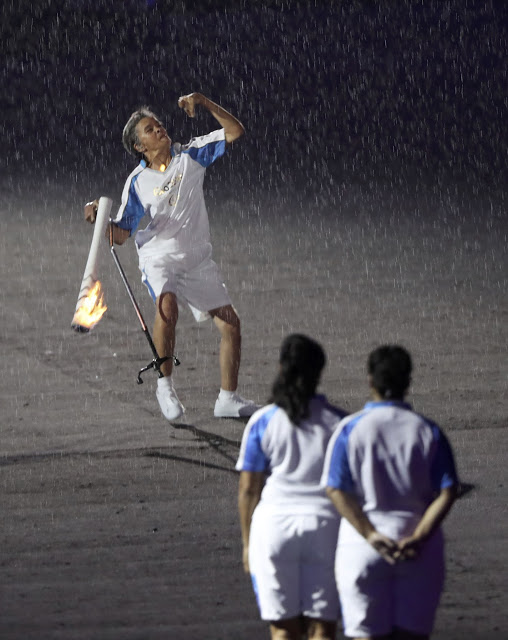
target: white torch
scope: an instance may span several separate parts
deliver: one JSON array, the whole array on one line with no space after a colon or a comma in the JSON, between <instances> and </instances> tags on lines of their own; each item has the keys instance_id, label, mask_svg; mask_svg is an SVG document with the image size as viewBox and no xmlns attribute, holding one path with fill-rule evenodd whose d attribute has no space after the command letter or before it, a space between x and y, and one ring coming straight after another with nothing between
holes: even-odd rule
<instances>
[{"instance_id":1,"label":"white torch","mask_svg":"<svg viewBox=\"0 0 508 640\"><path fill-rule=\"evenodd\" d=\"M103 303L103 295L100 282L97 278L97 261L100 242L104 235L112 205L112 199L102 196L99 201L94 231L87 261L79 293L75 312L71 326L76 332L89 332L103 316L107 308Z\"/></svg>"}]
</instances>

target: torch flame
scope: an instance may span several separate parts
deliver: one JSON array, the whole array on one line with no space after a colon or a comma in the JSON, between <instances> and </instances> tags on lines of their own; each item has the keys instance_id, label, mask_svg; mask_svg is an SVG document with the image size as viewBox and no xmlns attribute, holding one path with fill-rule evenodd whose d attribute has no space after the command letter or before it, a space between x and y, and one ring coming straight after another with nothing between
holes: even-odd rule
<instances>
[{"instance_id":1,"label":"torch flame","mask_svg":"<svg viewBox=\"0 0 508 640\"><path fill-rule=\"evenodd\" d=\"M90 330L98 323L106 311L107 310L107 306L103 304L103 293L100 281L98 279L93 287L83 299L80 306L74 314L73 322L73 326L78 326L84 329Z\"/></svg>"}]
</instances>

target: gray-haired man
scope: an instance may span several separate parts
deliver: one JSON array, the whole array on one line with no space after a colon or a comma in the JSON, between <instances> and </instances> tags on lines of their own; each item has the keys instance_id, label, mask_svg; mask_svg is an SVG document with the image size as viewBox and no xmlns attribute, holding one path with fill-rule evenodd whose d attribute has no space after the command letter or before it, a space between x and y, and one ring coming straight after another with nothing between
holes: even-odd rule
<instances>
[{"instance_id":1,"label":"gray-haired man","mask_svg":"<svg viewBox=\"0 0 508 640\"><path fill-rule=\"evenodd\" d=\"M200 105L209 111L222 127L206 135L194 138L187 144L172 143L159 118L144 106L132 114L124 128L123 143L128 152L140 159L140 163L129 176L123 189L122 202L114 224L113 237L115 243L123 244L137 228L142 218L148 214L151 219L146 228L137 231L135 239L143 281L156 305L153 339L160 357L172 356L175 343L175 329L178 317L178 302L186 302L199 322L211 316L221 334L220 353L221 388L213 411L216 417L235 417L250 416L258 406L237 394L241 347L240 322L216 264L212 259L208 219L202 187L206 168L225 152L225 147L245 134L243 126L235 117L200 93L193 93L179 98L178 104L190 117L194 117L196 105ZM184 409L174 389L172 378L172 359L170 358L160 367L164 377L158 379L157 396L163 414L169 420L175 420L183 414ZM96 205L90 204L85 207L85 219L94 222Z\"/></svg>"}]
</instances>

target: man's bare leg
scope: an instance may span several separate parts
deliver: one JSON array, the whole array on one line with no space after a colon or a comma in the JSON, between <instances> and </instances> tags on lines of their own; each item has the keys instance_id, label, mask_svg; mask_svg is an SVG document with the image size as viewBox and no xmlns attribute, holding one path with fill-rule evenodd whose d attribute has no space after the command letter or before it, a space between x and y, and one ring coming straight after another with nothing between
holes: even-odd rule
<instances>
[{"instance_id":1,"label":"man's bare leg","mask_svg":"<svg viewBox=\"0 0 508 640\"><path fill-rule=\"evenodd\" d=\"M236 393L238 382L238 377L241 355L241 338L240 321L235 311L230 304L210 311L212 317L221 334L220 355L221 389L214 408L214 416L220 418L227 418L250 417L259 407L254 402L245 399Z\"/></svg>"},{"instance_id":2,"label":"man's bare leg","mask_svg":"<svg viewBox=\"0 0 508 640\"><path fill-rule=\"evenodd\" d=\"M215 324L219 330L221 335L219 362L220 363L221 383L221 388L228 391L236 391L238 384L238 377L241 355L241 338L240 321L235 311L231 305L227 305L210 311Z\"/></svg>"},{"instance_id":3,"label":"man's bare leg","mask_svg":"<svg viewBox=\"0 0 508 640\"><path fill-rule=\"evenodd\" d=\"M173 364L172 356L174 352L175 342L175 330L178 317L178 307L176 295L170 292L163 292L156 300L156 313L153 331L153 340L159 357L169 356L169 358L161 367L161 371L165 377L171 376Z\"/></svg>"},{"instance_id":4,"label":"man's bare leg","mask_svg":"<svg viewBox=\"0 0 508 640\"><path fill-rule=\"evenodd\" d=\"M162 412L165 418L171 421L177 420L185 411L174 389L171 377L173 362L171 357L174 353L175 339L175 329L178 316L178 308L176 295L169 292L164 292L156 299L156 313L153 332L153 340L159 357L169 356L168 360L160 367L164 377L158 379L156 395Z\"/></svg>"}]
</instances>

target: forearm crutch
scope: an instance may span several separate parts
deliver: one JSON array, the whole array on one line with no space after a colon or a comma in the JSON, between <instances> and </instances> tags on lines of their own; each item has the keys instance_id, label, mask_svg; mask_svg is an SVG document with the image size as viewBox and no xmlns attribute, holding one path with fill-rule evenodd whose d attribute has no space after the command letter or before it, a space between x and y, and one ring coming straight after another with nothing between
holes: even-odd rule
<instances>
[{"instance_id":1,"label":"forearm crutch","mask_svg":"<svg viewBox=\"0 0 508 640\"><path fill-rule=\"evenodd\" d=\"M140 309L135 298L118 257L114 245L114 235L113 224L110 219L109 226L109 233L110 251L135 310L143 331L149 344L154 357L150 363L138 371L137 384L142 384L143 380L141 374L148 370L153 368L158 374L159 378L164 377L161 371L161 365L169 359L172 358L175 366L180 366L180 361L175 355L159 357L158 353Z\"/></svg>"}]
</instances>

